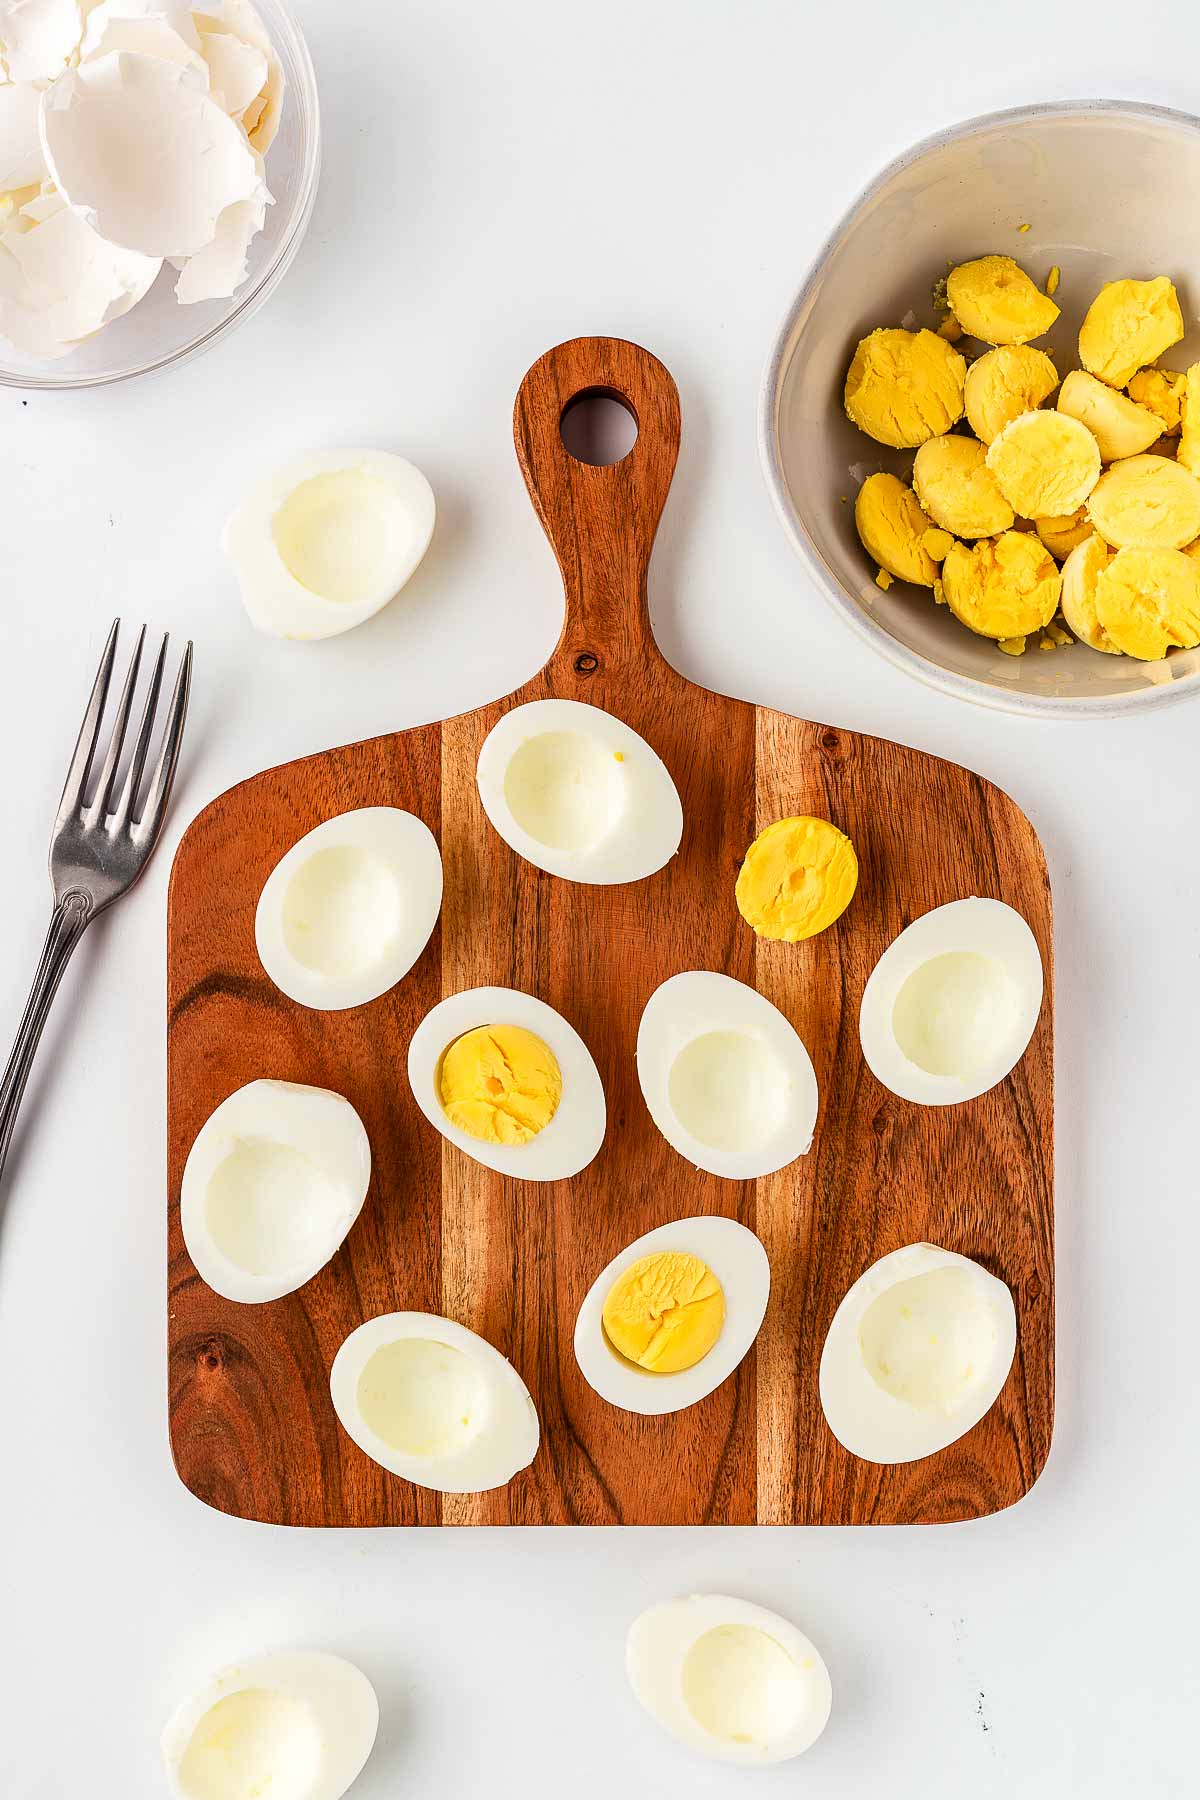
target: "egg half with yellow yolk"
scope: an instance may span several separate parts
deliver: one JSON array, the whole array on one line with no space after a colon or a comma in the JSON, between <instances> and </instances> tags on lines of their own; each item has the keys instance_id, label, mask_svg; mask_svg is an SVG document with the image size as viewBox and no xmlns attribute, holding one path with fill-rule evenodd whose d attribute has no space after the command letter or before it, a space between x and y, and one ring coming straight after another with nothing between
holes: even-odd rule
<instances>
[{"instance_id":1,"label":"egg half with yellow yolk","mask_svg":"<svg viewBox=\"0 0 1200 1800\"><path fill-rule=\"evenodd\" d=\"M473 1159L505 1175L533 1181L556 1181L575 1175L595 1158L605 1135L606 1111L604 1091L594 1060L579 1034L555 1009L531 995L512 989L485 986L453 995L435 1006L419 1024L409 1045L408 1072L412 1092L426 1118L450 1142Z\"/></svg>"},{"instance_id":2,"label":"egg half with yellow yolk","mask_svg":"<svg viewBox=\"0 0 1200 1800\"><path fill-rule=\"evenodd\" d=\"M595 1279L577 1314L574 1342L576 1360L588 1384L612 1405L646 1416L680 1411L707 1396L733 1373L752 1346L764 1318L770 1287L770 1267L758 1236L734 1220L706 1215L670 1223L650 1231L627 1246Z\"/></svg>"}]
</instances>

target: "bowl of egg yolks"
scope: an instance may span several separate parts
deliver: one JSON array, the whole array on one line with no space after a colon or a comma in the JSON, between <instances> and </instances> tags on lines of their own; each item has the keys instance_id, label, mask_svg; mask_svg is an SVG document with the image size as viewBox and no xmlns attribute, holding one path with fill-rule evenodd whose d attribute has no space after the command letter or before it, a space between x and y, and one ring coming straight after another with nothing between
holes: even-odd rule
<instances>
[{"instance_id":1,"label":"bowl of egg yolks","mask_svg":"<svg viewBox=\"0 0 1200 1800\"><path fill-rule=\"evenodd\" d=\"M912 497L916 431L891 433L908 441L897 448L860 429L846 411L862 342L882 327L935 334L938 348L915 374L919 405L940 409L944 352L965 353L967 372L1005 333L974 340L947 306L947 276L965 263L980 271L1015 263L1052 307L1029 295L1038 317L1011 338L1051 357L1058 380L1049 394L1029 394L1030 410L1057 409L1064 379L1082 368L1079 331L1105 284L1128 283L1138 303L1172 285L1182 331L1162 355L1148 337L1146 363L1177 376L1200 362L1200 242L1190 225L1200 181L1200 119L1147 104L1098 101L1031 106L973 119L917 144L881 172L836 227L788 310L769 357L760 400L760 450L769 487L788 535L821 592L859 634L896 666L946 693L1013 712L1056 717L1106 717L1161 705L1200 691L1200 625L1168 618L1165 655L1152 653L1161 636L1154 592L1134 595L1153 628L1129 653L1104 653L1067 628L1073 614L1052 604L1072 542L1067 520L1042 520L1042 536L1016 507L1013 531L1031 534L1025 546L1003 531L957 543ZM867 479L882 473L899 481L875 484L880 500L912 509L939 564L922 582L893 578L864 547L855 505ZM948 418L932 420L928 473L961 483L969 459L999 466L999 481L1017 479L1002 461L1020 454L1019 432L989 458L950 393ZM994 578L1047 596L1037 629L1004 638L995 606L971 611L984 564ZM1096 541L1075 568L1092 596L1105 552ZM1095 429L1086 404L1086 372L1066 392L1075 417ZM1200 541L1153 555L1173 579L1180 551L1200 558ZM1180 463L1178 427L1148 449ZM1145 587L1146 550L1132 547L1121 556ZM1104 457L1127 485L1150 470ZM960 605L939 604L956 575L967 596ZM1084 502L1075 538L1094 529ZM1092 361L1105 383L1115 370ZM936 482L925 499L936 508Z\"/></svg>"}]
</instances>

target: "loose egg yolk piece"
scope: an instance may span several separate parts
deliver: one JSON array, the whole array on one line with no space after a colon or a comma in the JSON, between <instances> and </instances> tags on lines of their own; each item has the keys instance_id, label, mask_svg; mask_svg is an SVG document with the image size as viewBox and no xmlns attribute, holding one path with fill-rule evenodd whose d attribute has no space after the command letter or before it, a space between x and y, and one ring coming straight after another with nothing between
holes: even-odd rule
<instances>
[{"instance_id":1,"label":"loose egg yolk piece","mask_svg":"<svg viewBox=\"0 0 1200 1800\"><path fill-rule=\"evenodd\" d=\"M1101 474L1101 451L1092 433L1076 420L1056 412L1036 411L1025 414L1006 426L987 451L987 461L1003 495L1017 514L1029 519L1071 514L1086 500Z\"/></svg>"},{"instance_id":2,"label":"loose egg yolk piece","mask_svg":"<svg viewBox=\"0 0 1200 1800\"><path fill-rule=\"evenodd\" d=\"M563 1095L560 1065L548 1045L527 1029L511 1025L488 1025L473 1029L451 1044L442 1061L438 1079L441 1104L451 1122L475 1139L499 1145L516 1146L527 1143L550 1123Z\"/></svg>"},{"instance_id":3,"label":"loose egg yolk piece","mask_svg":"<svg viewBox=\"0 0 1200 1800\"><path fill-rule=\"evenodd\" d=\"M1043 517L1036 521L1036 531L1043 544L1057 560L1064 561L1074 549L1093 535L1093 528L1084 505L1069 515Z\"/></svg>"},{"instance_id":4,"label":"loose egg yolk piece","mask_svg":"<svg viewBox=\"0 0 1200 1800\"><path fill-rule=\"evenodd\" d=\"M1095 528L1106 541L1117 548L1140 547L1180 549L1200 535L1200 479L1174 460L1146 453L1117 463L1105 472L1088 499L1088 511Z\"/></svg>"},{"instance_id":5,"label":"loose egg yolk piece","mask_svg":"<svg viewBox=\"0 0 1200 1800\"><path fill-rule=\"evenodd\" d=\"M1110 654L1119 654L1118 648L1100 623L1096 609L1096 588L1099 575L1108 562L1111 552L1099 534L1091 533L1085 541L1074 549L1065 562L1062 573L1061 610L1067 625L1077 638L1093 650Z\"/></svg>"},{"instance_id":6,"label":"loose egg yolk piece","mask_svg":"<svg viewBox=\"0 0 1200 1800\"><path fill-rule=\"evenodd\" d=\"M720 1283L704 1262L683 1251L661 1251L638 1259L620 1275L609 1292L602 1309L603 1330L616 1352L650 1373L677 1373L697 1365L713 1347L722 1329L725 1313L724 1295Z\"/></svg>"},{"instance_id":7,"label":"loose egg yolk piece","mask_svg":"<svg viewBox=\"0 0 1200 1800\"><path fill-rule=\"evenodd\" d=\"M1181 432L1177 454L1179 463L1194 475L1200 478L1200 362L1189 367L1183 383L1181 395Z\"/></svg>"},{"instance_id":8,"label":"loose egg yolk piece","mask_svg":"<svg viewBox=\"0 0 1200 1800\"><path fill-rule=\"evenodd\" d=\"M1093 434L1099 444L1102 460L1108 462L1139 454L1149 449L1161 433L1161 422L1157 415L1130 399L1128 395L1110 387L1084 371L1075 369L1064 379L1057 403L1058 411L1079 421Z\"/></svg>"},{"instance_id":9,"label":"loose egg yolk piece","mask_svg":"<svg viewBox=\"0 0 1200 1800\"><path fill-rule=\"evenodd\" d=\"M748 848L736 885L736 902L741 915L758 936L792 943L807 939L828 927L844 912L854 894L858 879L858 862L851 840L828 820L807 816L785 818L765 828Z\"/></svg>"},{"instance_id":10,"label":"loose egg yolk piece","mask_svg":"<svg viewBox=\"0 0 1200 1800\"><path fill-rule=\"evenodd\" d=\"M972 430L984 444L990 444L1007 425L1024 413L1038 409L1059 385L1059 374L1046 352L1027 345L1009 345L990 350L971 365L967 373L964 390L965 413Z\"/></svg>"},{"instance_id":11,"label":"loose egg yolk piece","mask_svg":"<svg viewBox=\"0 0 1200 1800\"><path fill-rule=\"evenodd\" d=\"M1000 642L1022 638L1049 624L1058 606L1062 577L1051 555L1034 533L1012 531L971 545L956 543L942 566L943 595L955 616L972 631Z\"/></svg>"},{"instance_id":12,"label":"loose egg yolk piece","mask_svg":"<svg viewBox=\"0 0 1200 1800\"><path fill-rule=\"evenodd\" d=\"M1083 368L1113 387L1124 387L1140 369L1153 362L1184 336L1183 318L1175 287L1168 277L1160 276L1148 281L1125 279L1104 284L1086 314L1079 335L1079 354Z\"/></svg>"},{"instance_id":13,"label":"loose egg yolk piece","mask_svg":"<svg viewBox=\"0 0 1200 1800\"><path fill-rule=\"evenodd\" d=\"M932 524L911 489L891 473L878 473L868 477L860 489L855 504L855 524L861 541L874 561L893 578L930 587L936 576L936 566L923 541Z\"/></svg>"},{"instance_id":14,"label":"loose egg yolk piece","mask_svg":"<svg viewBox=\"0 0 1200 1800\"><path fill-rule=\"evenodd\" d=\"M948 434L919 447L914 460L913 486L920 505L936 525L955 536L965 538L991 537L1012 527L1015 513L1000 491L995 476L987 466L985 446L972 437Z\"/></svg>"},{"instance_id":15,"label":"loose egg yolk piece","mask_svg":"<svg viewBox=\"0 0 1200 1800\"><path fill-rule=\"evenodd\" d=\"M947 295L952 311L968 334L992 345L1022 345L1046 333L1059 316L1059 308L1009 256L989 255L958 266L947 277Z\"/></svg>"},{"instance_id":16,"label":"loose egg yolk piece","mask_svg":"<svg viewBox=\"0 0 1200 1800\"><path fill-rule=\"evenodd\" d=\"M894 448L913 448L949 430L962 417L966 362L948 341L925 328L915 332L897 328L878 328L859 342L846 377L844 404L850 420L871 437Z\"/></svg>"},{"instance_id":17,"label":"loose egg yolk piece","mask_svg":"<svg viewBox=\"0 0 1200 1800\"><path fill-rule=\"evenodd\" d=\"M1185 379L1184 374L1152 368L1146 368L1138 371L1127 384L1126 391L1131 400L1157 415L1163 435L1172 435L1180 431L1181 409Z\"/></svg>"},{"instance_id":18,"label":"loose egg yolk piece","mask_svg":"<svg viewBox=\"0 0 1200 1800\"><path fill-rule=\"evenodd\" d=\"M1095 603L1100 624L1118 649L1139 660L1156 661L1164 657L1170 647L1194 648L1200 641L1200 562L1174 549L1128 548L1120 550L1101 570L1096 584Z\"/></svg>"}]
</instances>

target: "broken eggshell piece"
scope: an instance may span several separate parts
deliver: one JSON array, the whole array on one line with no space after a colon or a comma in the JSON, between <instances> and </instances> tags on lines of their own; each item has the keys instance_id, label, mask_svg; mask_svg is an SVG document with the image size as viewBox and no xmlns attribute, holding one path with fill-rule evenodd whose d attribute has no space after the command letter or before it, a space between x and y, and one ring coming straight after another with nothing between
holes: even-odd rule
<instances>
[{"instance_id":1,"label":"broken eggshell piece","mask_svg":"<svg viewBox=\"0 0 1200 1800\"><path fill-rule=\"evenodd\" d=\"M249 1657L221 1671L179 1705L162 1732L161 1747L170 1793L178 1800L246 1800L247 1795L273 1795L278 1800L341 1800L368 1760L376 1738L379 1716L377 1697L369 1680L351 1663L325 1652L293 1651Z\"/></svg>"},{"instance_id":2,"label":"broken eggshell piece","mask_svg":"<svg viewBox=\"0 0 1200 1800\"><path fill-rule=\"evenodd\" d=\"M982 1095L1009 1074L1026 1051L1041 1012L1044 974L1037 942L1022 915L995 899L970 898L947 903L917 918L886 948L867 981L860 1009L860 1041L867 1063L878 1080L895 1095L925 1105L954 1105Z\"/></svg>"},{"instance_id":3,"label":"broken eggshell piece","mask_svg":"<svg viewBox=\"0 0 1200 1800\"><path fill-rule=\"evenodd\" d=\"M232 514L222 534L222 547L233 564L247 612L258 630L299 641L327 638L355 627L383 608L406 583L422 559L432 537L436 513L434 492L416 466L393 454L369 449L307 453L258 483Z\"/></svg>"},{"instance_id":4,"label":"broken eggshell piece","mask_svg":"<svg viewBox=\"0 0 1200 1800\"><path fill-rule=\"evenodd\" d=\"M53 81L62 72L79 43L83 23L78 0L0 0L0 60L6 81L16 83Z\"/></svg>"},{"instance_id":5,"label":"broken eggshell piece","mask_svg":"<svg viewBox=\"0 0 1200 1800\"><path fill-rule=\"evenodd\" d=\"M833 1435L852 1455L887 1466L915 1461L948 1446L969 1431L992 1407L1005 1384L1016 1350L1016 1311L1009 1288L972 1259L922 1242L890 1253L868 1268L846 1293L831 1322L821 1357L819 1387L822 1408Z\"/></svg>"},{"instance_id":6,"label":"broken eggshell piece","mask_svg":"<svg viewBox=\"0 0 1200 1800\"><path fill-rule=\"evenodd\" d=\"M205 1121L188 1153L181 1184L181 1225L187 1250L202 1279L224 1298L250 1305L274 1300L302 1286L330 1260L359 1216L370 1181L372 1151L358 1112L343 1096L325 1089L259 1078L230 1094Z\"/></svg>"},{"instance_id":7,"label":"broken eggshell piece","mask_svg":"<svg viewBox=\"0 0 1200 1800\"><path fill-rule=\"evenodd\" d=\"M151 286L161 266L160 261L107 243L55 192L37 194L21 207L0 234L0 329L19 349L49 359L66 354L79 342L134 306Z\"/></svg>"},{"instance_id":8,"label":"broken eggshell piece","mask_svg":"<svg viewBox=\"0 0 1200 1800\"><path fill-rule=\"evenodd\" d=\"M197 69L157 57L118 50L67 72L42 98L40 120L42 150L51 175L66 198L108 241L153 257L189 256L211 244L224 209L261 194L261 166L242 129L209 97L204 60Z\"/></svg>"},{"instance_id":9,"label":"broken eggshell piece","mask_svg":"<svg viewBox=\"0 0 1200 1800\"><path fill-rule=\"evenodd\" d=\"M352 810L322 822L293 845L275 866L262 889L255 917L256 946L264 969L278 988L296 1003L318 1010L339 1010L367 1003L385 993L405 976L423 952L440 914L443 884L442 862L436 839L422 820L400 808L377 807Z\"/></svg>"}]
</instances>

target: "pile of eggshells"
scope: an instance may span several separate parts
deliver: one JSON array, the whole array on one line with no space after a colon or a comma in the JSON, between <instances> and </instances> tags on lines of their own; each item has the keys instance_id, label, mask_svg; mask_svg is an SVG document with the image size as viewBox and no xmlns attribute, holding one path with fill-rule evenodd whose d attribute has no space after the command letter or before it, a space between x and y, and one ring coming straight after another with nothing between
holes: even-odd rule
<instances>
[{"instance_id":1,"label":"pile of eggshells","mask_svg":"<svg viewBox=\"0 0 1200 1800\"><path fill-rule=\"evenodd\" d=\"M0 333L21 352L46 360L62 357L138 304L156 281L165 261L176 274L175 295L184 304L230 297L246 277L248 252L271 202L263 162L278 127L284 84L282 67L261 20L247 0L208 0L197 8L166 0L0 0Z\"/></svg>"}]
</instances>

